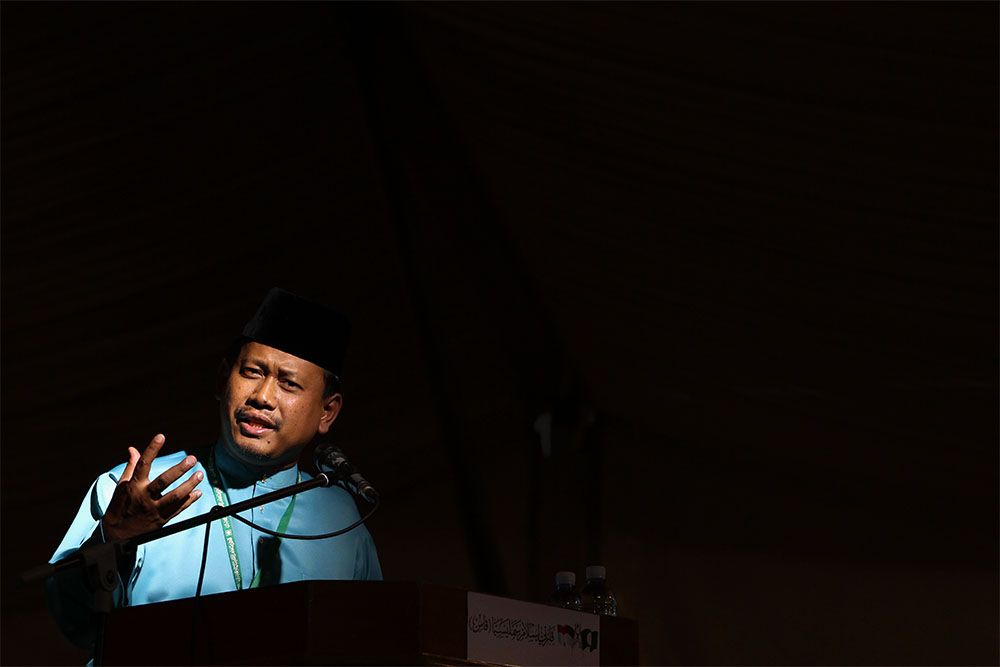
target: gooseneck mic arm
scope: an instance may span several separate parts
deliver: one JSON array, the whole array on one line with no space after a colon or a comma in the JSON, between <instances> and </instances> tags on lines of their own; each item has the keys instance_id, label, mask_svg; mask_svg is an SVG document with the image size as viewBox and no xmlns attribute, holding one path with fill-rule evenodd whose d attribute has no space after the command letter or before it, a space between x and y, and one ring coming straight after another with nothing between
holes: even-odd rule
<instances>
[{"instance_id":1,"label":"gooseneck mic arm","mask_svg":"<svg viewBox=\"0 0 1000 667\"><path fill-rule=\"evenodd\" d=\"M54 563L38 566L20 573L18 579L21 584L27 584L39 581L60 571L98 562L111 563L112 581L114 581L114 565L117 558L135 551L138 546L241 512L320 486L329 487L335 482L328 474L322 472L316 477L264 495L243 501L224 507L216 506L209 512L121 541L84 547L72 555ZM94 552L111 549L112 558L96 558Z\"/></svg>"}]
</instances>

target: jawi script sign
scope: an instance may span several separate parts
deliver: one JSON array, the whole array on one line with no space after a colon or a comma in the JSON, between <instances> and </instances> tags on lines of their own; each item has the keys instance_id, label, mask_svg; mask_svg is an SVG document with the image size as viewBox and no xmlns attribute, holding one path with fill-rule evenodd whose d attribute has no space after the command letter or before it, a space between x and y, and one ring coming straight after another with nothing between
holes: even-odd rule
<instances>
[{"instance_id":1,"label":"jawi script sign","mask_svg":"<svg viewBox=\"0 0 1000 667\"><path fill-rule=\"evenodd\" d=\"M467 659L492 663L526 665L600 665L600 616L560 608L469 592L467 604Z\"/></svg>"}]
</instances>

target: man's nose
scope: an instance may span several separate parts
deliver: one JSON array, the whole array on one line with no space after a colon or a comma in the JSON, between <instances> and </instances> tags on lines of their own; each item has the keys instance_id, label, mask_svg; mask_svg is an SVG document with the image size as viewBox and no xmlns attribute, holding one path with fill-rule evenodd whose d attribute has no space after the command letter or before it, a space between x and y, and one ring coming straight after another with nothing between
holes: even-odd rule
<instances>
[{"instance_id":1,"label":"man's nose","mask_svg":"<svg viewBox=\"0 0 1000 667\"><path fill-rule=\"evenodd\" d=\"M270 409L275 407L274 399L275 395L277 381L272 377L265 377L262 381L257 384L251 393L248 398L248 402L255 407L263 409L265 408Z\"/></svg>"}]
</instances>

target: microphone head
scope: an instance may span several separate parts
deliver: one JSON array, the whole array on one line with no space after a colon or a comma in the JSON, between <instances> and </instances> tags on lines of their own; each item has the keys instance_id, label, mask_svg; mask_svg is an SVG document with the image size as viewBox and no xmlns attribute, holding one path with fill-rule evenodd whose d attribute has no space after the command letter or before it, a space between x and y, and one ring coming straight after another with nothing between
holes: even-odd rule
<instances>
[{"instance_id":1,"label":"microphone head","mask_svg":"<svg viewBox=\"0 0 1000 667\"><path fill-rule=\"evenodd\" d=\"M314 455L314 462L318 470L326 469L335 470L347 463L347 458L341 450L332 444L320 444L316 449Z\"/></svg>"},{"instance_id":2,"label":"microphone head","mask_svg":"<svg viewBox=\"0 0 1000 667\"><path fill-rule=\"evenodd\" d=\"M314 457L316 468L324 474L331 484L339 483L345 486L348 490L373 504L378 503L378 493L371 485L347 459L343 452L332 444L321 444L316 447Z\"/></svg>"}]
</instances>

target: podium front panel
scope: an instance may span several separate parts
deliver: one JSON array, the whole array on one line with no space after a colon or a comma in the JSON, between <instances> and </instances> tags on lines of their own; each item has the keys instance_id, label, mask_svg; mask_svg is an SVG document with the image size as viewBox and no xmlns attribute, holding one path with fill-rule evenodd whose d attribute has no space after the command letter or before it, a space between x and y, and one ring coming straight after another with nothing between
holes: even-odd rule
<instances>
[{"instance_id":1,"label":"podium front panel","mask_svg":"<svg viewBox=\"0 0 1000 667\"><path fill-rule=\"evenodd\" d=\"M412 582L307 581L119 609L108 616L103 660L106 665L448 665L489 664L467 660L467 592L459 589ZM636 623L630 619L601 617L601 665L636 664L638 655Z\"/></svg>"}]
</instances>

